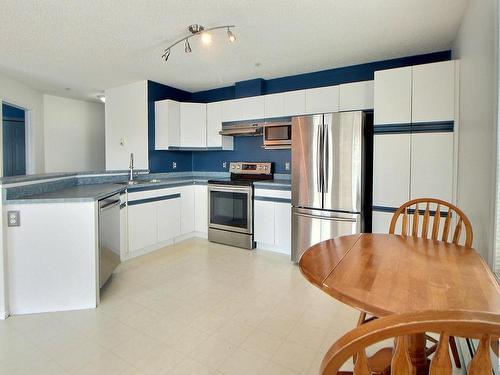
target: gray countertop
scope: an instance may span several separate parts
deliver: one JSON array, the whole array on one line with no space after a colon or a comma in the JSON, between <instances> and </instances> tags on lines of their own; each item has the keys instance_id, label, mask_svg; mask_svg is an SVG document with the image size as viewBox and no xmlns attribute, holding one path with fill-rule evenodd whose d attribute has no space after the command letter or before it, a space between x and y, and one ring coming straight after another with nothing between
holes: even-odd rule
<instances>
[{"instance_id":1,"label":"gray countertop","mask_svg":"<svg viewBox=\"0 0 500 375\"><path fill-rule=\"evenodd\" d=\"M107 183L83 185L78 185L64 188L49 192L30 195L25 197L7 200L6 204L54 203L75 202L96 201L105 197L128 189L129 192L133 192L158 189L195 184L207 184L209 179L222 179L217 175L212 176L205 174L198 176L174 177L162 178L157 182L150 182L145 178L138 178L141 183L134 185L128 185L112 183ZM255 187L259 188L277 190L291 190L291 180L281 179L268 181L255 182Z\"/></svg>"},{"instance_id":2,"label":"gray countertop","mask_svg":"<svg viewBox=\"0 0 500 375\"><path fill-rule=\"evenodd\" d=\"M120 192L126 189L125 185L114 184L95 184L93 185L79 185L50 192L33 195L25 198L20 199L8 200L6 204L33 203L55 203L78 202L88 202L95 201Z\"/></svg>"}]
</instances>

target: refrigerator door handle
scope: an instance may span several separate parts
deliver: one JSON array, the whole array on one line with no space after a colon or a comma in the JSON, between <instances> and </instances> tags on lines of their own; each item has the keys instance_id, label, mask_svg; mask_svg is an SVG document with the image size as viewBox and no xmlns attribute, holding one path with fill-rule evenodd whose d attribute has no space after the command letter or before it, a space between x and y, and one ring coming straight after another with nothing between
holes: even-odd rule
<instances>
[{"instance_id":1,"label":"refrigerator door handle","mask_svg":"<svg viewBox=\"0 0 500 375\"><path fill-rule=\"evenodd\" d=\"M329 131L328 124L323 124L323 192L328 194L329 190L329 164L330 160L329 149Z\"/></svg>"},{"instance_id":2,"label":"refrigerator door handle","mask_svg":"<svg viewBox=\"0 0 500 375\"><path fill-rule=\"evenodd\" d=\"M317 135L316 150L317 156L316 154L317 162L317 189L320 194L322 191L323 180L322 177L323 173L322 172L322 150L323 136L322 125L319 125Z\"/></svg>"},{"instance_id":3,"label":"refrigerator door handle","mask_svg":"<svg viewBox=\"0 0 500 375\"><path fill-rule=\"evenodd\" d=\"M325 220L334 221L352 222L356 222L357 220L354 218L331 217L320 216L302 213L294 213L295 215L308 218Z\"/></svg>"}]
</instances>

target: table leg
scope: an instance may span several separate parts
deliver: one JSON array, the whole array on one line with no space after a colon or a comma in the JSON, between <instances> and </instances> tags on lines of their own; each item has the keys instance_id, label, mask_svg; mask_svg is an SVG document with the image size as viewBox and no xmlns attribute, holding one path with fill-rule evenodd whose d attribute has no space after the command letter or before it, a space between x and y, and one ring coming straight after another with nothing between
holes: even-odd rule
<instances>
[{"instance_id":1,"label":"table leg","mask_svg":"<svg viewBox=\"0 0 500 375\"><path fill-rule=\"evenodd\" d=\"M409 335L409 345L408 350L410 358L412 362L416 369L416 374L419 375L428 374L430 361L428 359L426 355L426 342L425 333L421 334Z\"/></svg>"}]
</instances>

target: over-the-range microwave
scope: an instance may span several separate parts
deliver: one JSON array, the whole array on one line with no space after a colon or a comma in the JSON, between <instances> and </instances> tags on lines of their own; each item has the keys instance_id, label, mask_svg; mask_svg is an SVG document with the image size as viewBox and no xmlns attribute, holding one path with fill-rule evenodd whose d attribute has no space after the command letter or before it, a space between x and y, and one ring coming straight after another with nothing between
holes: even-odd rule
<instances>
[{"instance_id":1,"label":"over-the-range microwave","mask_svg":"<svg viewBox=\"0 0 500 375\"><path fill-rule=\"evenodd\" d=\"M291 148L291 139L292 133L291 122L274 122L272 123L268 123L264 125L263 138L263 144L265 148Z\"/></svg>"}]
</instances>

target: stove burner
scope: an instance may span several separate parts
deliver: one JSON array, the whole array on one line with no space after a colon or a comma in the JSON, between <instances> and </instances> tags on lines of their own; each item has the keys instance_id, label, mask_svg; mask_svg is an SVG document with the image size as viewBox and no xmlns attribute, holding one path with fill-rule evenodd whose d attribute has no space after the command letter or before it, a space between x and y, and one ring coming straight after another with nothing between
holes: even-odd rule
<instances>
[{"instance_id":1,"label":"stove burner","mask_svg":"<svg viewBox=\"0 0 500 375\"><path fill-rule=\"evenodd\" d=\"M229 168L231 173L229 179L215 180L209 180L208 184L229 185L248 186L252 186L255 181L269 180L273 180L272 163L244 162L231 162Z\"/></svg>"}]
</instances>

